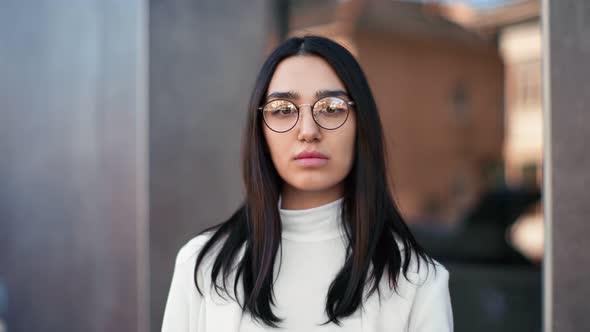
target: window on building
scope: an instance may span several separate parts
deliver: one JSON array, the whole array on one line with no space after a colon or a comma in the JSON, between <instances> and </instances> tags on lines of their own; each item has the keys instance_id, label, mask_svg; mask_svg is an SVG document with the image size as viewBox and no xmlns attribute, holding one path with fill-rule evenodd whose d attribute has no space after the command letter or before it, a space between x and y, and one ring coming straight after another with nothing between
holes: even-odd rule
<instances>
[{"instance_id":1,"label":"window on building","mask_svg":"<svg viewBox=\"0 0 590 332\"><path fill-rule=\"evenodd\" d=\"M533 60L517 64L516 65L516 102L518 106L536 106L541 104L541 65L540 60Z\"/></svg>"}]
</instances>

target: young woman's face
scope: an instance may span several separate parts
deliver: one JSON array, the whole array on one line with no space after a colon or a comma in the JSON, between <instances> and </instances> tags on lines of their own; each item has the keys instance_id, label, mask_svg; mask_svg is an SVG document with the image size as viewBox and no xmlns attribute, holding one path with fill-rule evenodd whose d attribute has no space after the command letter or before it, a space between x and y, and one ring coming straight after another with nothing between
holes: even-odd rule
<instances>
[{"instance_id":1,"label":"young woman's face","mask_svg":"<svg viewBox=\"0 0 590 332\"><path fill-rule=\"evenodd\" d=\"M351 170L353 159L356 128L355 106L349 106L348 116L343 124L339 128L331 130L320 127L314 120L312 116L311 107L319 98L327 93L334 97L338 97L346 101L350 101L347 91L337 75L330 65L320 57L311 55L288 57L277 66L268 88L266 102L281 99L289 100L296 105L306 104L299 107L299 117L294 127L286 132L277 132L264 125L264 135L269 147L273 164L286 185L300 191L320 191L337 189ZM320 158L302 158L301 152L316 152L321 154Z\"/></svg>"}]
</instances>

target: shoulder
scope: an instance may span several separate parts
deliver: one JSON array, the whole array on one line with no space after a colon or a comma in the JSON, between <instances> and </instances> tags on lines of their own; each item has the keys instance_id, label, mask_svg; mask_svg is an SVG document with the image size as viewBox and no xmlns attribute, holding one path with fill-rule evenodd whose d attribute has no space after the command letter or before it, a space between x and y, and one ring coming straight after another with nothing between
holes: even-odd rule
<instances>
[{"instance_id":1,"label":"shoulder","mask_svg":"<svg viewBox=\"0 0 590 332\"><path fill-rule=\"evenodd\" d=\"M400 277L402 277L403 267L407 254L409 257L409 263L407 273L407 281L416 285L421 286L425 284L430 284L434 283L443 285L448 283L449 277L449 272L445 266L435 259L427 260L424 258L417 255L415 251L407 247L406 246L401 238L398 234L394 234L394 238L402 258L400 270Z\"/></svg>"},{"instance_id":2,"label":"shoulder","mask_svg":"<svg viewBox=\"0 0 590 332\"><path fill-rule=\"evenodd\" d=\"M420 267L420 269L417 273L419 278L419 286L427 289L436 290L447 290L450 274L448 270L444 265L437 261L433 259L433 264L423 264L426 268Z\"/></svg>"},{"instance_id":3,"label":"shoulder","mask_svg":"<svg viewBox=\"0 0 590 332\"><path fill-rule=\"evenodd\" d=\"M411 284L419 289L425 290L431 287L435 287L443 288L448 287L449 274L449 270L440 262L428 255L424 257L418 255L415 250L406 247L398 236L396 236L396 240L401 256L401 264L399 272L399 282ZM403 268L407 260L410 260L405 274Z\"/></svg>"},{"instance_id":4,"label":"shoulder","mask_svg":"<svg viewBox=\"0 0 590 332\"><path fill-rule=\"evenodd\" d=\"M406 259L406 255L409 255L409 263L407 273L412 280L410 281L417 281L421 283L430 282L443 282L449 278L449 272L443 264L432 258L428 260L416 254L416 252L406 247L400 237L395 233L395 241L402 257L402 268Z\"/></svg>"},{"instance_id":5,"label":"shoulder","mask_svg":"<svg viewBox=\"0 0 590 332\"><path fill-rule=\"evenodd\" d=\"M382 279L387 290L387 301L378 301L381 311L388 314L382 316L381 326L391 326L395 324L400 324L398 329L406 331L433 331L448 332L452 331L452 314L448 284L449 272L445 266L437 260L420 257L412 250L407 248L401 253L402 259L397 281L397 287L392 289L388 278ZM408 254L409 264L405 274L402 266Z\"/></svg>"},{"instance_id":6,"label":"shoulder","mask_svg":"<svg viewBox=\"0 0 590 332\"><path fill-rule=\"evenodd\" d=\"M416 265L412 265L412 272L407 274L409 278L414 277L412 282L414 292L411 303L411 308L409 312L409 331L453 331L453 320L452 307L449 289L449 280L450 274L446 267L439 262L433 259L432 262L422 261L419 270Z\"/></svg>"},{"instance_id":7,"label":"shoulder","mask_svg":"<svg viewBox=\"0 0 590 332\"><path fill-rule=\"evenodd\" d=\"M214 235L214 231L207 231L196 236L187 241L179 250L176 257L176 265L183 265L188 262L192 262L194 263L197 256L210 238Z\"/></svg>"},{"instance_id":8,"label":"shoulder","mask_svg":"<svg viewBox=\"0 0 590 332\"><path fill-rule=\"evenodd\" d=\"M411 258L408 270L408 274L413 276L413 282L418 282L417 286L432 286L433 284L438 285L447 285L449 278L449 270L441 263L434 259L430 261L418 256L413 252L411 254Z\"/></svg>"}]
</instances>

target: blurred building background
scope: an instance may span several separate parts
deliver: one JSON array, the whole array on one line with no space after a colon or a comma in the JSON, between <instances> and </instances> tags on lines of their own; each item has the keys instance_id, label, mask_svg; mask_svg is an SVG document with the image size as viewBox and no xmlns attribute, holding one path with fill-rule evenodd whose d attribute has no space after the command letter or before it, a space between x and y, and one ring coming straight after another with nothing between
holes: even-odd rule
<instances>
[{"instance_id":1,"label":"blurred building background","mask_svg":"<svg viewBox=\"0 0 590 332\"><path fill-rule=\"evenodd\" d=\"M353 52L366 72L385 128L393 194L421 244L451 271L450 285L456 331L541 331L542 325L544 222L542 199L545 157L544 133L541 63L545 61L541 39L541 5L539 0L409 1L374 0L258 0L245 2L172 0L168 1L57 1L32 4L11 0L0 5L0 280L0 331L159 331L175 255L181 245L205 227L226 219L240 203L242 197L239 162L244 111L254 79L267 51L289 36L313 33L336 39ZM552 3L560 23L568 27L567 14L579 8L575 23L582 32L590 6L566 0ZM582 152L575 154L561 145L561 160L571 160L579 168L561 168L562 175L578 174L587 159ZM570 85L566 89L554 88L558 98L579 87ZM564 249L574 231L559 238ZM575 44L586 47L579 32ZM568 197L569 190L563 188L559 197ZM546 275L545 291L552 280ZM572 215L565 210L563 220Z\"/></svg>"}]
</instances>

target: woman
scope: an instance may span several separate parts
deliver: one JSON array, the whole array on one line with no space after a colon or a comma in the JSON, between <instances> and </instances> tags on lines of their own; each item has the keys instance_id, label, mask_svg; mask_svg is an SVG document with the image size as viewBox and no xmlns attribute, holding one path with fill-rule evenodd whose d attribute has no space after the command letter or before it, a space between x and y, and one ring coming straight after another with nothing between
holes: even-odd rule
<instances>
[{"instance_id":1,"label":"woman","mask_svg":"<svg viewBox=\"0 0 590 332\"><path fill-rule=\"evenodd\" d=\"M398 211L388 189L382 130L377 109L366 79L358 63L345 48L324 37L308 36L286 40L268 57L259 74L250 102L243 149L243 176L246 192L245 202L227 221L205 230L186 244L178 253L161 330L178 332L239 331L269 331L279 327L286 331L451 331L453 327L452 312L448 286L449 273L442 265L429 257L416 241Z\"/></svg>"}]
</instances>

